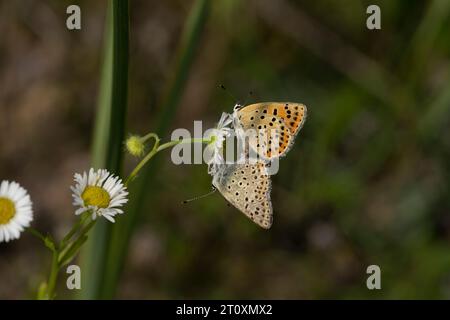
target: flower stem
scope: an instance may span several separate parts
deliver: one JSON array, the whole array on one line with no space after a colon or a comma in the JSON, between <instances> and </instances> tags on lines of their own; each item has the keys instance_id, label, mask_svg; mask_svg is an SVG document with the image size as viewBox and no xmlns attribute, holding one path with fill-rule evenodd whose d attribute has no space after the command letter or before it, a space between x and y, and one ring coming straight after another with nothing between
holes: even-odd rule
<instances>
[{"instance_id":1,"label":"flower stem","mask_svg":"<svg viewBox=\"0 0 450 320\"><path fill-rule=\"evenodd\" d=\"M80 219L64 237L58 245L50 236L45 237L39 232L31 227L27 228L29 232L44 242L44 244L52 251L52 260L49 275L47 281L42 284L39 290L37 298L40 299L46 299L50 300L54 299L56 286L59 273L64 265L71 261L77 254L82 245L84 244L87 239L87 234L97 221L92 219L88 224L85 224L86 220L91 216L89 211L87 214L83 215ZM79 235L72 241L70 241L76 234Z\"/></svg>"},{"instance_id":2,"label":"flower stem","mask_svg":"<svg viewBox=\"0 0 450 320\"><path fill-rule=\"evenodd\" d=\"M31 233L31 234L44 242L45 245L45 236L41 233L35 229L31 227L29 227L25 229Z\"/></svg>"},{"instance_id":3,"label":"flower stem","mask_svg":"<svg viewBox=\"0 0 450 320\"><path fill-rule=\"evenodd\" d=\"M60 269L60 267L58 261L58 250L54 250L52 254L52 260L51 269L48 281L46 298L50 300L54 298L55 293L55 289L58 276Z\"/></svg>"},{"instance_id":4,"label":"flower stem","mask_svg":"<svg viewBox=\"0 0 450 320\"><path fill-rule=\"evenodd\" d=\"M58 262L61 268L63 266L72 260L76 255L81 247L85 242L87 239L87 234L95 224L96 220L91 220L88 224L81 229L77 238L72 243L65 251L61 250L59 252L58 258Z\"/></svg>"},{"instance_id":5,"label":"flower stem","mask_svg":"<svg viewBox=\"0 0 450 320\"><path fill-rule=\"evenodd\" d=\"M149 133L143 137L141 139L144 144L147 140L148 140L152 138L155 139L155 144L157 140L158 142L158 144L160 140L157 134L152 132L150 133Z\"/></svg>"},{"instance_id":6,"label":"flower stem","mask_svg":"<svg viewBox=\"0 0 450 320\"><path fill-rule=\"evenodd\" d=\"M60 246L60 251L63 251L66 247L68 243L72 238L79 230L84 223L91 214L90 210L89 212L84 213L79 220L72 228L62 240Z\"/></svg>"},{"instance_id":7,"label":"flower stem","mask_svg":"<svg viewBox=\"0 0 450 320\"><path fill-rule=\"evenodd\" d=\"M179 144L194 143L210 143L212 140L212 138L192 138L173 141L168 142L164 144L159 145L160 138L155 134L151 133L143 137L145 138L151 135L155 139L155 143L152 149L138 164L133 170L128 177L125 182L125 186L128 186L129 183L135 179L138 173L145 165L145 164L159 152L161 151Z\"/></svg>"}]
</instances>

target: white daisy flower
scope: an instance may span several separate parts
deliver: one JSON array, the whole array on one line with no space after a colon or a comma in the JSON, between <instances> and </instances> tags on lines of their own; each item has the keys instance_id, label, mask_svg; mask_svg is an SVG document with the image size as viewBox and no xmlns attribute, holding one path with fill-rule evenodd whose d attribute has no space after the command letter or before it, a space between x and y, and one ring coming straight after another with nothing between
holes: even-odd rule
<instances>
[{"instance_id":1,"label":"white daisy flower","mask_svg":"<svg viewBox=\"0 0 450 320\"><path fill-rule=\"evenodd\" d=\"M111 222L115 222L114 217L118 214L122 214L124 210L120 209L128 200L127 196L128 193L120 178L110 173L105 169L100 169L95 172L92 167L87 174L85 171L82 175L77 173L74 176L75 186L70 187L73 193L72 196L74 200L73 205L79 208L74 212L77 216L89 210L92 210L92 217L94 220L98 216L102 216Z\"/></svg>"},{"instance_id":2,"label":"white daisy flower","mask_svg":"<svg viewBox=\"0 0 450 320\"><path fill-rule=\"evenodd\" d=\"M219 165L224 163L224 159L222 155L223 143L227 137L231 136L233 130L229 127L232 122L232 118L230 114L226 113L222 113L221 117L218 123L216 128L214 128L208 136L213 138L212 142L208 144L209 152L211 152L211 158L207 161L208 167L208 174L214 175Z\"/></svg>"},{"instance_id":3,"label":"white daisy flower","mask_svg":"<svg viewBox=\"0 0 450 320\"><path fill-rule=\"evenodd\" d=\"M2 181L0 185L0 242L7 242L10 240L18 239L25 227L28 227L33 219L32 203L27 191L16 182Z\"/></svg>"}]
</instances>

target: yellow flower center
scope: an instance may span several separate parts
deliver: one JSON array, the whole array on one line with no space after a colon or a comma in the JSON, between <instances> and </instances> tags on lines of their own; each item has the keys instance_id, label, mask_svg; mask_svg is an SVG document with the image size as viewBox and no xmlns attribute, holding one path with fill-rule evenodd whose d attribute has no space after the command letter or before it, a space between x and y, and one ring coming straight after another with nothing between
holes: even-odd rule
<instances>
[{"instance_id":1,"label":"yellow flower center","mask_svg":"<svg viewBox=\"0 0 450 320\"><path fill-rule=\"evenodd\" d=\"M95 186L87 186L85 190L83 192L81 196L83 200L85 205L88 206L88 205L95 206L101 208L107 208L109 205L111 199L110 198L109 194L106 190L101 187Z\"/></svg>"},{"instance_id":2,"label":"yellow flower center","mask_svg":"<svg viewBox=\"0 0 450 320\"><path fill-rule=\"evenodd\" d=\"M16 212L14 203L10 199L2 197L0 197L0 225L2 225L6 224L14 217Z\"/></svg>"}]
</instances>

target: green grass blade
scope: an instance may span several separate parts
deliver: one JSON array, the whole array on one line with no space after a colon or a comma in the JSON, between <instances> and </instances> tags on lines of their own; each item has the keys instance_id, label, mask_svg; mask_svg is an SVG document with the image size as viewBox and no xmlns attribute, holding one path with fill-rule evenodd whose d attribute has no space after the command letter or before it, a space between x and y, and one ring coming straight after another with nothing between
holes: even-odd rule
<instances>
[{"instance_id":1,"label":"green grass blade","mask_svg":"<svg viewBox=\"0 0 450 320\"><path fill-rule=\"evenodd\" d=\"M120 174L122 165L122 155L126 112L127 104L129 27L128 0L110 0L105 33L105 48L97 115L94 134L92 157L93 166L97 168L105 168L116 174ZM105 221L99 221L94 228L82 253L81 260L83 275L82 289L80 297L84 299L94 299L100 297L100 291L107 260L107 252L112 225Z\"/></svg>"},{"instance_id":2,"label":"green grass blade","mask_svg":"<svg viewBox=\"0 0 450 320\"><path fill-rule=\"evenodd\" d=\"M402 60L404 61L403 68L407 75L407 79L409 86L409 90L414 91L416 85L424 71L425 67L429 61L428 57L432 51L439 34L448 22L448 18L450 13L450 2L447 0L435 0L428 3L428 8L413 37L409 50L406 51L408 55Z\"/></svg>"},{"instance_id":3,"label":"green grass blade","mask_svg":"<svg viewBox=\"0 0 450 320\"><path fill-rule=\"evenodd\" d=\"M172 76L169 80L161 102L162 114L159 123L157 132L161 135L167 131L178 106L181 96L183 92L200 38L209 10L211 0L196 0L187 20L177 53L175 68ZM117 285L126 255L129 242L135 223L146 199L145 195L151 183L151 178L158 162L153 160L150 166L144 169L140 176L131 187L130 191L131 195L130 202L127 207L126 214L121 220L119 224L114 225L108 257L108 267L105 271L105 280L102 292L101 297L106 299L114 297Z\"/></svg>"}]
</instances>

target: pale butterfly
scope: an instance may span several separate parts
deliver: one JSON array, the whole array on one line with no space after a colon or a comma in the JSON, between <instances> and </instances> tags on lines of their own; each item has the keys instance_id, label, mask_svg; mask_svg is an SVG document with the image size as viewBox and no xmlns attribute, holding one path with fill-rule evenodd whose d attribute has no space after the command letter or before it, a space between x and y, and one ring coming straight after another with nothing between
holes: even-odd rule
<instances>
[{"instance_id":1,"label":"pale butterfly","mask_svg":"<svg viewBox=\"0 0 450 320\"><path fill-rule=\"evenodd\" d=\"M266 229L271 228L273 217L272 205L270 200L271 182L270 177L267 171L266 164L261 162L253 163L246 163L222 164L217 167L217 171L213 176L213 186L235 207L242 212L249 218L260 226Z\"/></svg>"},{"instance_id":2,"label":"pale butterfly","mask_svg":"<svg viewBox=\"0 0 450 320\"><path fill-rule=\"evenodd\" d=\"M216 145L214 163L210 163L208 172L213 176L213 186L235 207L260 226L267 229L271 227L273 219L273 212L270 198L271 186L271 180L268 171L270 160L285 155L293 144L297 134L305 122L307 109L303 104L293 103L279 103L269 102L267 103L258 103L243 107L237 104L232 115L223 113L218 128L223 135L229 137L229 131L224 129L223 124L229 125L232 119L234 129L239 139L243 139L245 131L252 129L258 131L258 136L268 138L264 139L249 140L249 147L256 151L261 158L255 163L251 163L248 158L249 149L245 149L243 159L247 162L227 164L220 155L222 147ZM270 135L260 135L266 131L272 131Z\"/></svg>"}]
</instances>

